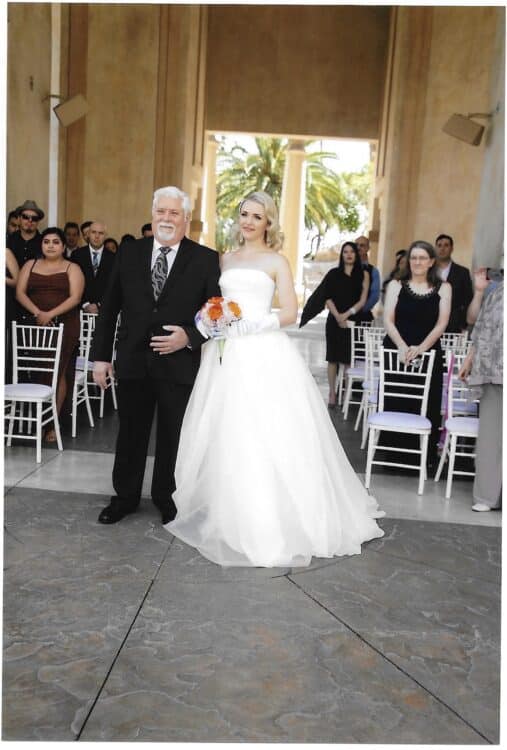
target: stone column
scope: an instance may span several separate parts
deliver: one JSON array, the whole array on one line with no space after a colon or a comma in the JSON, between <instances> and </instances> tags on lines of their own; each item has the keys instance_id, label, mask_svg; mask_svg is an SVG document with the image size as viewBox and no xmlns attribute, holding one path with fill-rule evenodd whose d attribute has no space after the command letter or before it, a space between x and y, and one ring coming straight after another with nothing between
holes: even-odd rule
<instances>
[{"instance_id":1,"label":"stone column","mask_svg":"<svg viewBox=\"0 0 507 750\"><path fill-rule=\"evenodd\" d=\"M280 222L284 236L284 253L288 259L297 285L301 284L303 251L302 242L304 235L304 216L306 187L305 182L305 141L290 140L287 151L281 196L280 215Z\"/></svg>"},{"instance_id":2,"label":"stone column","mask_svg":"<svg viewBox=\"0 0 507 750\"><path fill-rule=\"evenodd\" d=\"M61 44L62 38L61 19L61 5L52 2L51 7L51 55L50 88L48 103L49 113L49 179L47 213L47 220L48 226L56 226L58 222L59 192L59 161L60 127L58 119L52 108L59 103L57 98L60 94L61 64Z\"/></svg>"},{"instance_id":3,"label":"stone column","mask_svg":"<svg viewBox=\"0 0 507 750\"><path fill-rule=\"evenodd\" d=\"M374 204L377 211L377 228L380 224L378 266L382 277L392 268L394 251L409 244L414 238L414 227L419 206L417 183L422 156L424 117L433 14L432 8L416 8L394 7L392 11L391 28L382 128L378 154Z\"/></svg>"},{"instance_id":4,"label":"stone column","mask_svg":"<svg viewBox=\"0 0 507 750\"><path fill-rule=\"evenodd\" d=\"M491 90L488 111L493 113L483 136L485 143L484 162L474 235L472 264L474 268L484 265L492 267L503 266L504 246L504 216L505 202L504 179L505 146L504 142L505 134L505 18L502 8L497 8L498 19L491 75ZM478 119L484 125L484 120Z\"/></svg>"},{"instance_id":5,"label":"stone column","mask_svg":"<svg viewBox=\"0 0 507 750\"><path fill-rule=\"evenodd\" d=\"M204 142L204 119L207 30L207 10L206 6L160 5L160 23L157 114L154 177L154 185L177 185L190 194L195 203L197 191L202 184L202 173Z\"/></svg>"},{"instance_id":6,"label":"stone column","mask_svg":"<svg viewBox=\"0 0 507 750\"><path fill-rule=\"evenodd\" d=\"M206 142L205 165L204 188L204 210L203 221L204 225L203 229L202 240L204 244L214 248L216 243L216 157L219 144L214 135L209 135Z\"/></svg>"}]
</instances>

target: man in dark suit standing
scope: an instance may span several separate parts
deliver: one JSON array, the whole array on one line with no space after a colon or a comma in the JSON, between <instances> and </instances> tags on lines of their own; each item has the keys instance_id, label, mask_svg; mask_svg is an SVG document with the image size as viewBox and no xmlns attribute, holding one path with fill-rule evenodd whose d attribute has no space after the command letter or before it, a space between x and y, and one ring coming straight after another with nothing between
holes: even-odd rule
<instances>
[{"instance_id":1,"label":"man in dark suit standing","mask_svg":"<svg viewBox=\"0 0 507 750\"><path fill-rule=\"evenodd\" d=\"M79 225L75 222L69 221L64 225L65 245L64 254L67 259L71 259L74 252L79 248L80 232Z\"/></svg>"},{"instance_id":2,"label":"man in dark suit standing","mask_svg":"<svg viewBox=\"0 0 507 750\"><path fill-rule=\"evenodd\" d=\"M106 226L101 222L91 222L89 234L89 244L74 251L72 255L71 260L80 266L85 278L85 287L82 300L82 306L85 312L92 313L98 313L115 260L115 254L104 248L104 241L106 234Z\"/></svg>"},{"instance_id":3,"label":"man in dark suit standing","mask_svg":"<svg viewBox=\"0 0 507 750\"><path fill-rule=\"evenodd\" d=\"M104 389L108 374L112 374L111 355L117 315L121 312L116 361L120 422L113 473L113 484L116 494L97 519L102 523L114 523L136 510L140 500L148 446L155 407L157 407L157 426L155 459L151 489L152 500L161 512L164 525L176 516L176 508L171 496L175 489L174 471L182 420L200 362L200 347L205 340L194 326L194 316L208 298L220 294L218 283L220 273L217 253L185 237L190 218L190 199L184 192L173 186L155 190L152 212L153 237L131 241L120 246L99 314L91 352L95 382Z\"/></svg>"},{"instance_id":4,"label":"man in dark suit standing","mask_svg":"<svg viewBox=\"0 0 507 750\"><path fill-rule=\"evenodd\" d=\"M449 283L452 289L451 312L446 332L458 333L467 329L466 313L473 296L473 291L470 273L467 268L452 261L451 257L454 246L452 237L441 233L436 239L435 243L437 258L437 271L441 280Z\"/></svg>"}]
</instances>

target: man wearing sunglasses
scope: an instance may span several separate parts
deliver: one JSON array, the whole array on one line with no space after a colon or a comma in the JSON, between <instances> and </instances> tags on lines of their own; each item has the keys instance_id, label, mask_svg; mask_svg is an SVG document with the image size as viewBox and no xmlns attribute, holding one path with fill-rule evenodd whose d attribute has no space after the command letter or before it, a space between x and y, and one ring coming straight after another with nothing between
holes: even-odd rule
<instances>
[{"instance_id":1,"label":"man wearing sunglasses","mask_svg":"<svg viewBox=\"0 0 507 750\"><path fill-rule=\"evenodd\" d=\"M44 218L44 212L38 206L35 201L27 200L16 209L19 216L19 230L9 236L7 245L15 255L20 268L23 266L26 261L40 257L42 253L41 249L42 245L41 240L41 236L38 230L40 220Z\"/></svg>"}]
</instances>

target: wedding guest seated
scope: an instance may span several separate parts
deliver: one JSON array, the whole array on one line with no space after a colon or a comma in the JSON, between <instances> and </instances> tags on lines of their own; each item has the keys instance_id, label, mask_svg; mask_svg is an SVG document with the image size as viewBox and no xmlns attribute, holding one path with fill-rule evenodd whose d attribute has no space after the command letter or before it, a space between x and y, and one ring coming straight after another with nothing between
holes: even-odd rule
<instances>
[{"instance_id":1,"label":"wedding guest seated","mask_svg":"<svg viewBox=\"0 0 507 750\"><path fill-rule=\"evenodd\" d=\"M84 277L78 265L64 259L65 237L61 229L53 226L44 230L41 235L42 249L42 258L29 261L22 268L19 275L16 290L16 298L26 311L32 315L35 323L42 326L63 323L64 329L58 378L56 401L59 415L67 393L72 393L76 357L80 331L79 306L84 287ZM45 433L45 439L49 442L56 442L56 435L52 428Z\"/></svg>"},{"instance_id":2,"label":"wedding guest seated","mask_svg":"<svg viewBox=\"0 0 507 750\"><path fill-rule=\"evenodd\" d=\"M473 491L474 504L471 509L480 512L501 508L503 454L502 453L503 374L503 351L504 285L502 280L484 300L479 312L471 335L472 347L464 362L459 374L469 385L478 386L477 395L480 401L479 418L479 430L476 447L475 472Z\"/></svg>"},{"instance_id":3,"label":"wedding guest seated","mask_svg":"<svg viewBox=\"0 0 507 750\"><path fill-rule=\"evenodd\" d=\"M120 246L126 243L130 242L135 241L136 238L132 234L128 233L125 233L121 238L120 242Z\"/></svg>"},{"instance_id":4,"label":"wedding guest seated","mask_svg":"<svg viewBox=\"0 0 507 750\"><path fill-rule=\"evenodd\" d=\"M104 240L104 245L105 249L109 250L110 252L115 253L118 251L118 245L117 241L113 238L109 237Z\"/></svg>"},{"instance_id":5,"label":"wedding guest seated","mask_svg":"<svg viewBox=\"0 0 507 750\"><path fill-rule=\"evenodd\" d=\"M404 272L406 268L406 263L407 249L399 249L395 254L395 265L388 275L385 279L382 285L382 291L381 296L383 301L384 300L387 287L390 281L394 278L399 279Z\"/></svg>"},{"instance_id":6,"label":"wedding guest seated","mask_svg":"<svg viewBox=\"0 0 507 750\"><path fill-rule=\"evenodd\" d=\"M19 215L17 209L13 209L15 210L10 211L7 218L6 227L6 237L8 237L19 229Z\"/></svg>"},{"instance_id":7,"label":"wedding guest seated","mask_svg":"<svg viewBox=\"0 0 507 750\"><path fill-rule=\"evenodd\" d=\"M365 236L359 236L355 241L358 248L362 266L369 274L369 287L368 296L364 305L357 315L357 321L373 321L372 309L380 299L380 292L381 282L379 270L369 262L369 252L370 246L369 239Z\"/></svg>"},{"instance_id":8,"label":"wedding guest seated","mask_svg":"<svg viewBox=\"0 0 507 750\"><path fill-rule=\"evenodd\" d=\"M115 259L115 255L104 247L106 228L102 222L93 222L89 229L89 244L75 251L71 260L79 266L84 276L85 284L82 303L82 307L85 312L97 314L99 309Z\"/></svg>"},{"instance_id":9,"label":"wedding guest seated","mask_svg":"<svg viewBox=\"0 0 507 750\"><path fill-rule=\"evenodd\" d=\"M451 312L446 330L448 332L463 332L466 328L466 312L473 296L472 284L469 269L454 262L451 257L454 247L454 242L451 236L444 234L439 234L435 243L437 255L437 271L440 279L449 283L452 290Z\"/></svg>"},{"instance_id":10,"label":"wedding guest seated","mask_svg":"<svg viewBox=\"0 0 507 750\"><path fill-rule=\"evenodd\" d=\"M70 259L75 250L77 250L79 246L80 234L80 230L79 225L75 222L69 221L64 225L65 245L65 258Z\"/></svg>"},{"instance_id":11,"label":"wedding guest seated","mask_svg":"<svg viewBox=\"0 0 507 750\"><path fill-rule=\"evenodd\" d=\"M86 244L88 244L89 238L89 229L92 223L92 221L84 221L80 226L81 234L86 247Z\"/></svg>"}]
</instances>

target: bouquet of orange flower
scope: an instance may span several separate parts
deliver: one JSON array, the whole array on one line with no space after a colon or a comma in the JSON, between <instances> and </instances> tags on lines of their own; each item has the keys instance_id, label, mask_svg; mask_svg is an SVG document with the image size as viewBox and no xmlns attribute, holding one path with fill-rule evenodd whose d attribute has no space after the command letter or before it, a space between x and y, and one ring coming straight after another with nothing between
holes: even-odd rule
<instances>
[{"instance_id":1,"label":"bouquet of orange flower","mask_svg":"<svg viewBox=\"0 0 507 750\"><path fill-rule=\"evenodd\" d=\"M241 319L241 309L237 303L229 299L222 297L211 297L203 306L196 315L194 320L197 328L202 335L217 340L219 351L220 363L221 363L226 339L225 332L227 327L232 323Z\"/></svg>"}]
</instances>

